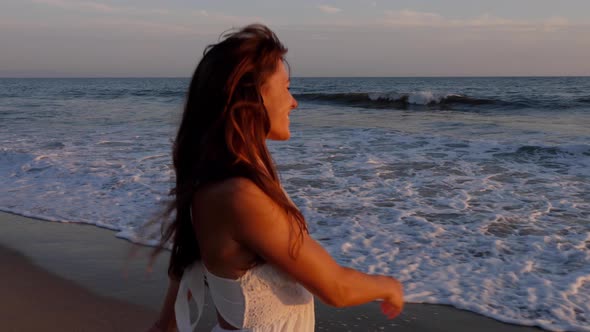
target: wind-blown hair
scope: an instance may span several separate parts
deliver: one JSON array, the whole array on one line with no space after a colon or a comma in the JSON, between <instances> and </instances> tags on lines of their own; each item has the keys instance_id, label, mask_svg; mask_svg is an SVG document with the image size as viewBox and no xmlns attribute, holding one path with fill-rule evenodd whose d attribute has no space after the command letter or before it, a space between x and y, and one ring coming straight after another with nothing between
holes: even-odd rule
<instances>
[{"instance_id":1,"label":"wind-blown hair","mask_svg":"<svg viewBox=\"0 0 590 332\"><path fill-rule=\"evenodd\" d=\"M292 241L290 254L295 255L304 233L308 231L304 217L283 191L275 165L266 145L266 140L270 130L270 120L261 95L261 88L269 76L276 71L287 50L272 31L264 25L255 24L223 34L219 43L208 46L192 77L180 126L173 147L173 164L176 176L176 186L170 193L173 197L164 214L171 222L164 232L160 245L153 253L154 258L172 238L172 249L168 272L170 277L180 279L185 268L201 258L199 246L192 223L190 212L193 196L198 186L221 181L234 177L243 177L249 179L287 213L298 235L298 240Z\"/></svg>"}]
</instances>

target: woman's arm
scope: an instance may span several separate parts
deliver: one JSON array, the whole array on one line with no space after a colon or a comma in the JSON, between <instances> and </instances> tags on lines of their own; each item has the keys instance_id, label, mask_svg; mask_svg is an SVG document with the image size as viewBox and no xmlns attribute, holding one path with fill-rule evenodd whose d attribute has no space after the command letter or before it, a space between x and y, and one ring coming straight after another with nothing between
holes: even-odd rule
<instances>
[{"instance_id":1,"label":"woman's arm","mask_svg":"<svg viewBox=\"0 0 590 332\"><path fill-rule=\"evenodd\" d=\"M166 296L160 312L159 318L154 324L147 332L170 332L175 331L176 325L175 314L174 309L174 305L178 291L179 286L179 282L173 279L169 279L169 284Z\"/></svg>"},{"instance_id":2,"label":"woman's arm","mask_svg":"<svg viewBox=\"0 0 590 332\"><path fill-rule=\"evenodd\" d=\"M234 227L235 239L255 252L267 261L285 271L323 301L332 306L341 307L357 305L380 299L386 301L384 311L389 311L391 317L396 311L400 313L403 306L403 291L400 283L392 277L366 274L352 269L340 266L321 245L305 233L296 256L290 255L292 242L299 240L296 228L291 224L285 212L269 197L251 181L243 178L234 178L224 183L226 189L208 200L219 219L231 220Z\"/></svg>"}]
</instances>

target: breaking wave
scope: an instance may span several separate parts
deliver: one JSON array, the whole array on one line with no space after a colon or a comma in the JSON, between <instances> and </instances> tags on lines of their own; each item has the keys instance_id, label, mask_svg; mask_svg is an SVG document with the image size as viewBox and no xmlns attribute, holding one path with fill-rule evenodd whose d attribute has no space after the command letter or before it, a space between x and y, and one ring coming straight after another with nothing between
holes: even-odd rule
<instances>
[{"instance_id":1,"label":"breaking wave","mask_svg":"<svg viewBox=\"0 0 590 332\"><path fill-rule=\"evenodd\" d=\"M295 94L294 97L300 100L304 101L333 103L341 105L357 107L399 109L406 109L414 107L418 107L451 109L455 106L461 105L468 106L489 105L502 103L498 100L476 98L458 94L444 94L427 91L421 91L413 93L398 93L394 92L388 93L311 93Z\"/></svg>"}]
</instances>

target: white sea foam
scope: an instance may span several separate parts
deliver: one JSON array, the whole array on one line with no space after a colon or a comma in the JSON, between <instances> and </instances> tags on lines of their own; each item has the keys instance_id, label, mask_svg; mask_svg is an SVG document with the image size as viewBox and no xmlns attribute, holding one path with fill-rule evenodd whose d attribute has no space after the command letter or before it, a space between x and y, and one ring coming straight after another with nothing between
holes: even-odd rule
<instances>
[{"instance_id":1,"label":"white sea foam","mask_svg":"<svg viewBox=\"0 0 590 332\"><path fill-rule=\"evenodd\" d=\"M399 132L351 129L345 130L318 131L315 136L307 130L293 139L296 149L276 143L276 160L289 160L282 167L285 186L311 223L313 233L342 262L351 262L356 267L369 272L395 275L403 281L407 292L406 299L411 302L443 303L470 310L507 322L539 326L552 330L588 331L590 290L590 243L589 239L590 199L590 158L587 145L525 148L512 142L495 142L406 134Z\"/></svg>"},{"instance_id":2,"label":"white sea foam","mask_svg":"<svg viewBox=\"0 0 590 332\"><path fill-rule=\"evenodd\" d=\"M400 100L403 98L407 98L407 102L410 104L419 105L427 105L433 103L438 104L444 99L448 97L455 97L460 95L452 93L444 93L431 91L427 90L428 91L418 91L406 94L401 94L397 92L381 93L370 93L369 98L374 101L379 100L384 100L395 101Z\"/></svg>"},{"instance_id":3,"label":"white sea foam","mask_svg":"<svg viewBox=\"0 0 590 332\"><path fill-rule=\"evenodd\" d=\"M445 112L393 112L380 110L335 108L302 103L292 116L293 136L289 142L270 142L270 147L281 171L284 186L307 219L312 233L339 262L368 272L389 274L403 280L407 301L450 304L508 322L539 326L551 330L590 331L590 150L587 127L575 124L589 118L583 114L550 117L515 114L495 115ZM83 222L118 230L117 236L136 240L137 228L162 210L173 176L170 166L170 139L173 135L172 111L158 104L126 105L122 113L117 103L88 101L82 104L66 105L67 114L57 115L61 108L50 109L51 119L15 114L8 130L0 130L0 210L61 222ZM439 96L424 95L421 103Z\"/></svg>"},{"instance_id":4,"label":"white sea foam","mask_svg":"<svg viewBox=\"0 0 590 332\"><path fill-rule=\"evenodd\" d=\"M590 224L590 164L587 145L528 146L512 143L407 133L380 129L318 129L296 126L292 140L287 143L271 143L271 148L280 166L284 185L308 220L313 235L341 262L371 273L386 273L397 277L405 284L407 301L450 304L508 322L539 326L552 330L588 331L590 307ZM163 207L157 203L165 199L172 175L167 152L142 149L132 144L110 144L109 149L101 152L104 142L98 134L93 150L65 141L59 150L30 153L4 148L0 152L0 186L4 187L3 210L50 220L83 222L118 230L118 236L137 240L134 231Z\"/></svg>"}]
</instances>

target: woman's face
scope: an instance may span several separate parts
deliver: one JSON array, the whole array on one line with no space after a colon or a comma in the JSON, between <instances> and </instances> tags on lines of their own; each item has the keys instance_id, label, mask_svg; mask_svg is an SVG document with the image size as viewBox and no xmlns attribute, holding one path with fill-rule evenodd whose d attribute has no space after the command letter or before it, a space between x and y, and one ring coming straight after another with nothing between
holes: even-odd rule
<instances>
[{"instance_id":1,"label":"woman's face","mask_svg":"<svg viewBox=\"0 0 590 332\"><path fill-rule=\"evenodd\" d=\"M297 107L297 103L289 91L290 80L286 67L283 61L279 60L279 64L277 65L277 69L267 80L261 87L261 93L266 110L270 119L271 128L267 138L274 140L286 140L290 138L289 121L289 114L291 110Z\"/></svg>"}]
</instances>

